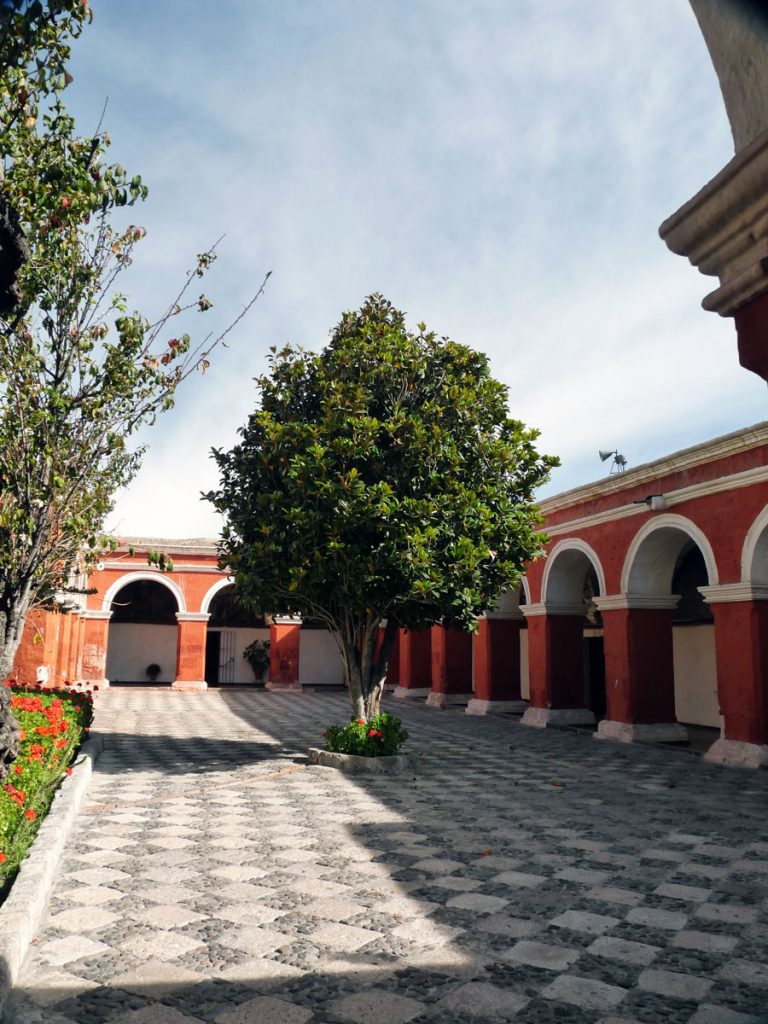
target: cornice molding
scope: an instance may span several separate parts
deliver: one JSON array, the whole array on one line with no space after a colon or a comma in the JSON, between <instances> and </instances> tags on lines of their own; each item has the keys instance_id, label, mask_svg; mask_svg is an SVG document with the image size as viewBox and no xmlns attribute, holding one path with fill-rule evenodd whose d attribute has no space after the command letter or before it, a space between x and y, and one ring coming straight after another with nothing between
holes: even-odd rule
<instances>
[{"instance_id":1,"label":"cornice molding","mask_svg":"<svg viewBox=\"0 0 768 1024\"><path fill-rule=\"evenodd\" d=\"M742 306L768 291L768 277L763 265L768 237L768 190L764 187L768 176L768 133L763 133L736 154L722 170L691 199L662 223L658 232L671 251L686 257L703 274L717 276L721 285L702 300L702 308L730 317Z\"/></svg>"},{"instance_id":2,"label":"cornice molding","mask_svg":"<svg viewBox=\"0 0 768 1024\"><path fill-rule=\"evenodd\" d=\"M178 622L206 622L210 619L210 615L208 613L194 612L176 612L175 615Z\"/></svg>"},{"instance_id":3,"label":"cornice molding","mask_svg":"<svg viewBox=\"0 0 768 1024\"><path fill-rule=\"evenodd\" d=\"M680 595L644 595L619 594L592 598L600 612L624 609L633 610L645 610L674 609L680 601Z\"/></svg>"},{"instance_id":4,"label":"cornice molding","mask_svg":"<svg viewBox=\"0 0 768 1024\"><path fill-rule=\"evenodd\" d=\"M111 618L113 613L112 610L92 609L84 609L81 613L81 617L85 619L107 621Z\"/></svg>"},{"instance_id":5,"label":"cornice molding","mask_svg":"<svg viewBox=\"0 0 768 1024\"><path fill-rule=\"evenodd\" d=\"M584 616L586 609L583 604L567 603L543 602L540 603L522 606L521 610L526 619L534 617L547 615L556 616Z\"/></svg>"},{"instance_id":6,"label":"cornice molding","mask_svg":"<svg viewBox=\"0 0 768 1024\"><path fill-rule=\"evenodd\" d=\"M768 600L768 585L755 585L748 582L739 583L701 587L697 588L706 602L710 604L763 601Z\"/></svg>"},{"instance_id":7,"label":"cornice molding","mask_svg":"<svg viewBox=\"0 0 768 1024\"><path fill-rule=\"evenodd\" d=\"M728 491L740 489L768 481L768 466L760 466L752 469L691 485L664 493L667 509L698 498ZM545 523L544 530L548 536L554 537L617 520L650 513L648 506L632 504L618 506L590 515L549 526ZM551 510L545 509L543 502L539 507L543 514ZM580 500L589 500L575 498L568 504L578 504ZM599 496L601 492L596 490L595 497Z\"/></svg>"}]
</instances>

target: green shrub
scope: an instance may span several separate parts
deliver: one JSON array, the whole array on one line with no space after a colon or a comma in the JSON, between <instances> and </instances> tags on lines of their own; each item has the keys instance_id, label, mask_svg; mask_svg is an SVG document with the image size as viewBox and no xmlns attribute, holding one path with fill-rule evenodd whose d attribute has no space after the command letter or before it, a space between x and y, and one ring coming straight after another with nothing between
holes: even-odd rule
<instances>
[{"instance_id":1,"label":"green shrub","mask_svg":"<svg viewBox=\"0 0 768 1024\"><path fill-rule=\"evenodd\" d=\"M344 726L330 725L324 733L327 751L372 757L396 754L408 736L399 719L387 712L381 712L367 721L360 719L354 719Z\"/></svg>"},{"instance_id":2,"label":"green shrub","mask_svg":"<svg viewBox=\"0 0 768 1024\"><path fill-rule=\"evenodd\" d=\"M0 788L0 903L5 896L49 808L56 790L65 776L71 772L69 765L84 738L93 717L91 694L65 690L43 690L34 687L14 688L12 700L13 712L21 727L20 750Z\"/></svg>"}]
</instances>

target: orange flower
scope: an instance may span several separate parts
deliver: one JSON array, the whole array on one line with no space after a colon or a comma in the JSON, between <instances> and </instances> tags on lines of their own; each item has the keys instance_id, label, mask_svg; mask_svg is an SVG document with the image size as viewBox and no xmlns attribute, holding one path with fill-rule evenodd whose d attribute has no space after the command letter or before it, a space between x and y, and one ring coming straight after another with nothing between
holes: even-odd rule
<instances>
[{"instance_id":1,"label":"orange flower","mask_svg":"<svg viewBox=\"0 0 768 1024\"><path fill-rule=\"evenodd\" d=\"M32 821L36 819L37 815L35 811L30 809L24 812L25 816L28 820Z\"/></svg>"},{"instance_id":2,"label":"orange flower","mask_svg":"<svg viewBox=\"0 0 768 1024\"><path fill-rule=\"evenodd\" d=\"M6 854L0 851L0 864L4 863L6 860Z\"/></svg>"}]
</instances>

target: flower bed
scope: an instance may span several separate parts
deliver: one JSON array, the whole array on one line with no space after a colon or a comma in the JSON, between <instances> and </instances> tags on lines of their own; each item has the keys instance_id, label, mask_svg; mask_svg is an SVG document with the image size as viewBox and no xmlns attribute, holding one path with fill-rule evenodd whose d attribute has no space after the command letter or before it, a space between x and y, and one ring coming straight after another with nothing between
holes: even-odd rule
<instances>
[{"instance_id":1,"label":"flower bed","mask_svg":"<svg viewBox=\"0 0 768 1024\"><path fill-rule=\"evenodd\" d=\"M93 715L91 694L68 690L44 690L32 687L14 688L12 700L13 710L21 728L20 750L0 788L0 903L6 895L48 809L58 786L64 777L72 772L69 766L88 730Z\"/></svg>"},{"instance_id":2,"label":"flower bed","mask_svg":"<svg viewBox=\"0 0 768 1024\"><path fill-rule=\"evenodd\" d=\"M344 726L329 726L324 733L327 751L369 757L390 756L396 754L408 736L399 719L387 712L381 712L367 721L360 719L354 719Z\"/></svg>"}]
</instances>

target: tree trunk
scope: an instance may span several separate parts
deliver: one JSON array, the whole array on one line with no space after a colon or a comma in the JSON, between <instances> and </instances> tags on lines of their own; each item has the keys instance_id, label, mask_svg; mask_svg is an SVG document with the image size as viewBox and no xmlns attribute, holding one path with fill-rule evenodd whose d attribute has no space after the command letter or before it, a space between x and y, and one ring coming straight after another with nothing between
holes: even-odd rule
<instances>
[{"instance_id":1,"label":"tree trunk","mask_svg":"<svg viewBox=\"0 0 768 1024\"><path fill-rule=\"evenodd\" d=\"M352 703L352 717L368 721L379 713L388 664L398 627L392 619L387 622L381 644L377 652L381 619L371 614L359 629L342 628L336 637L342 654L345 682Z\"/></svg>"},{"instance_id":2,"label":"tree trunk","mask_svg":"<svg viewBox=\"0 0 768 1024\"><path fill-rule=\"evenodd\" d=\"M22 616L12 605L10 612L0 611L0 781L4 779L12 762L18 754L20 734L20 728L11 708L12 691L1 683L12 673L15 656L19 646L26 616L26 609Z\"/></svg>"}]
</instances>

